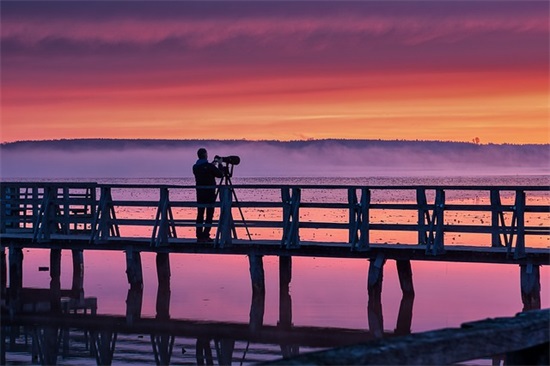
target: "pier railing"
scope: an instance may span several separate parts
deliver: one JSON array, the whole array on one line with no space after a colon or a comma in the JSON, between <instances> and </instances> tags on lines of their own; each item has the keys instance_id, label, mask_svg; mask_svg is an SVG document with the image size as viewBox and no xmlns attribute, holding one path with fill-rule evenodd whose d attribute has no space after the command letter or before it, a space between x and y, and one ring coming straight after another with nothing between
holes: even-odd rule
<instances>
[{"instance_id":1,"label":"pier railing","mask_svg":"<svg viewBox=\"0 0 550 366\"><path fill-rule=\"evenodd\" d=\"M547 199L541 204L529 198L533 195L550 195L550 187L538 186L330 186L315 185L301 186L278 185L223 185L218 187L217 218L211 225L215 227L216 239L212 245L221 248L235 244L239 232L242 239L252 240L250 231L270 229L270 242L279 241L282 248L291 249L300 247L305 241L300 238L303 231L314 229L346 231L332 244L348 246L351 251L366 251L371 247L373 232L409 232L414 239L405 244L418 244L424 247L427 254L437 255L445 252L445 237L451 233L466 234L486 234L488 247L507 247L507 254L517 259L525 256L526 236L550 236L550 207ZM90 243L101 244L108 242L111 238L131 236L149 240L150 246L162 246L174 241L194 240L196 204L194 186L95 184L97 183L65 183L3 182L1 186L1 223L0 232L4 238L15 235L32 235L33 242L48 242L55 238L72 236L87 237ZM479 213L479 223L460 224L460 220L448 220L449 214ZM473 192L479 203L467 204L445 198ZM312 209L327 212L330 219L304 218L302 213ZM538 225L529 225L526 215L543 216ZM373 220L373 217L383 217L389 212L397 212L396 220ZM391 197L404 192L409 199L394 200L377 198L385 195ZM309 245L323 240L307 239ZM267 238L260 236L253 241L260 242ZM243 227L248 234L243 236ZM239 196L244 193L245 200Z\"/></svg>"}]
</instances>

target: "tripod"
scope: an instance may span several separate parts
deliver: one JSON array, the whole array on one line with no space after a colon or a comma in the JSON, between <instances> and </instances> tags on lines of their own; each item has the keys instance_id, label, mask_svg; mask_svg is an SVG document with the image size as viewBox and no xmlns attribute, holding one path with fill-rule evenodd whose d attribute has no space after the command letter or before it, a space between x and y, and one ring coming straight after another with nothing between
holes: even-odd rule
<instances>
[{"instance_id":1,"label":"tripod","mask_svg":"<svg viewBox=\"0 0 550 366\"><path fill-rule=\"evenodd\" d=\"M220 181L218 188L216 192L216 199L220 191L220 187L223 185L227 186L231 193L236 203L249 240L252 240L246 221L236 194L231 180L233 173L234 164L227 163L223 168L224 174ZM233 223L231 228L233 233L234 238L237 238L236 229Z\"/></svg>"}]
</instances>

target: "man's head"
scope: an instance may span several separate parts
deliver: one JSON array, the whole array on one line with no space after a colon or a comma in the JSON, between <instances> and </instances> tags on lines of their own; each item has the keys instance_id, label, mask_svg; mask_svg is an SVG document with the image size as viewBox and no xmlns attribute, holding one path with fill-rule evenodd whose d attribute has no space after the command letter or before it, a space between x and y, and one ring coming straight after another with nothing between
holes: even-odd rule
<instances>
[{"instance_id":1,"label":"man's head","mask_svg":"<svg viewBox=\"0 0 550 366\"><path fill-rule=\"evenodd\" d=\"M197 154L199 159L207 159L208 153L207 155L207 150L204 148L200 148L199 150L198 148Z\"/></svg>"}]
</instances>

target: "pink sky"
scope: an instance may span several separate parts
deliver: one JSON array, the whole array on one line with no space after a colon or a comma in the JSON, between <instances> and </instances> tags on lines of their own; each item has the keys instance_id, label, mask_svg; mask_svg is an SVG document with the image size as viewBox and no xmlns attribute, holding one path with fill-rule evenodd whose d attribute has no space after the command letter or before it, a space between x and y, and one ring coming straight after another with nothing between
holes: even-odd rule
<instances>
[{"instance_id":1,"label":"pink sky","mask_svg":"<svg viewBox=\"0 0 550 366\"><path fill-rule=\"evenodd\" d=\"M478 136L482 142L549 143L549 3L537 1L445 2L159 2L28 2L2 1L1 104L1 142L69 138L272 139L288 140L329 138L469 141Z\"/></svg>"}]
</instances>

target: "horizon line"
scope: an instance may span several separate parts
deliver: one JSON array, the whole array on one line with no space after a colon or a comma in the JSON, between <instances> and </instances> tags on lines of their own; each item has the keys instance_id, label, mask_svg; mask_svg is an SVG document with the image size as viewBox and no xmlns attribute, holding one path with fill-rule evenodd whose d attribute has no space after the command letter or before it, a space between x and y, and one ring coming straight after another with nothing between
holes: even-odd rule
<instances>
[{"instance_id":1,"label":"horizon line","mask_svg":"<svg viewBox=\"0 0 550 366\"><path fill-rule=\"evenodd\" d=\"M24 140L6 141L0 142L0 146L4 146L12 144L25 143L58 142L94 141L92 140L106 141L159 142L223 142L244 142L248 143L261 142L289 143L304 142L324 142L328 141L355 142L411 142L444 143L454 143L478 145L514 145L518 146L535 145L543 146L550 145L550 141L545 143L512 143L514 142L500 143L490 142L484 143L480 141L476 143L473 138L472 141L454 140L432 140L416 139L412 140L406 139L379 139L357 138L315 138L288 140L266 139L210 139L190 138L178 139L156 138L112 138L90 137L82 138L64 138L54 139L32 140Z\"/></svg>"}]
</instances>

